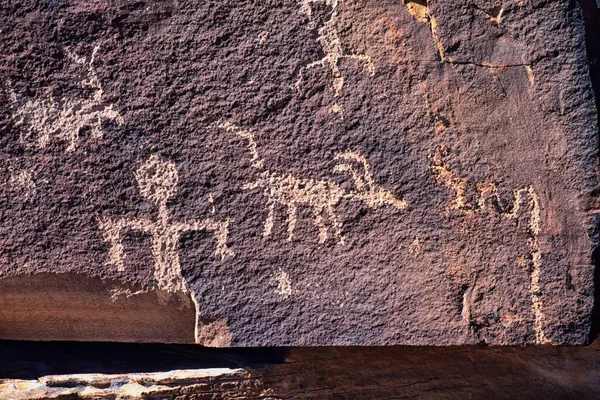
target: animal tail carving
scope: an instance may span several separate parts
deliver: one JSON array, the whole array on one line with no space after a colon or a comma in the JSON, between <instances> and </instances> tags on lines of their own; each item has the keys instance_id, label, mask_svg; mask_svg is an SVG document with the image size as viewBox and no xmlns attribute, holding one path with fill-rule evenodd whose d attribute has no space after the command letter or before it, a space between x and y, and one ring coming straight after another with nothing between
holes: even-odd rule
<instances>
[{"instance_id":1,"label":"animal tail carving","mask_svg":"<svg viewBox=\"0 0 600 400\"><path fill-rule=\"evenodd\" d=\"M249 160L252 162L252 166L257 169L262 169L264 164L263 160L259 157L257 149L257 145L254 139L254 137L251 131L243 129L240 127L228 121L220 120L217 124L218 127L234 134L237 136L247 140L247 147L253 157Z\"/></svg>"},{"instance_id":2,"label":"animal tail carving","mask_svg":"<svg viewBox=\"0 0 600 400\"><path fill-rule=\"evenodd\" d=\"M370 207L375 208L385 205L395 206L398 209L405 209L408 205L405 200L396 196L389 191L374 183L367 160L361 155L354 152L348 151L343 153L339 153L335 156L335 160L341 160L344 161L334 167L334 172L341 172L349 174L353 181L357 191L350 195L356 197L366 202ZM362 174L356 169L353 163L362 167Z\"/></svg>"}]
</instances>

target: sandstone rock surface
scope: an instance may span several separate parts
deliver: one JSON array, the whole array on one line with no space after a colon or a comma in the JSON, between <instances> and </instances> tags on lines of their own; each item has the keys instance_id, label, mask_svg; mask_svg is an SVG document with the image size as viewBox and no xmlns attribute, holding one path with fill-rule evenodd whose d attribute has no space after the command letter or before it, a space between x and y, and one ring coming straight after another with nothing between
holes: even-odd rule
<instances>
[{"instance_id":1,"label":"sandstone rock surface","mask_svg":"<svg viewBox=\"0 0 600 400\"><path fill-rule=\"evenodd\" d=\"M0 172L0 338L192 342L212 346L384 345L535 344L585 344L589 339L594 289L592 254L596 245L598 155L596 110L584 45L584 23L580 8L571 1L344 1L340 0L200 1L23 1L0 4Z\"/></svg>"},{"instance_id":2,"label":"sandstone rock surface","mask_svg":"<svg viewBox=\"0 0 600 400\"><path fill-rule=\"evenodd\" d=\"M286 356L262 358L262 365L250 362L250 358L239 357L243 349L207 349L199 346L131 344L117 344L118 349L111 349L115 344L64 343L57 345L50 343L0 343L0 398L8 400L69 399L175 399L179 400L220 399L392 399L396 398L441 399L455 398L596 399L600 394L600 383L597 378L600 371L600 345L597 340L589 346L572 347L560 346L500 347L477 346L447 347L355 347L293 348ZM51 354L64 354L68 357L47 357ZM207 367L206 358L211 361L213 367ZM173 362L172 355L177 355L177 362Z\"/></svg>"}]
</instances>

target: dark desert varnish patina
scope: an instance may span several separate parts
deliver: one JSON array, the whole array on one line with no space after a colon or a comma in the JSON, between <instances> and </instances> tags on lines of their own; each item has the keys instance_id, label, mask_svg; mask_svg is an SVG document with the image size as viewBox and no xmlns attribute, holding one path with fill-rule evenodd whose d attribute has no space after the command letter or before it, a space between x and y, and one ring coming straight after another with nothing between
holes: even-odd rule
<instances>
[{"instance_id":1,"label":"dark desert varnish patina","mask_svg":"<svg viewBox=\"0 0 600 400\"><path fill-rule=\"evenodd\" d=\"M596 110L586 58L581 10L569 1L512 1L500 6L490 1L228 1L2 1L0 3L0 339L180 342L217 346L541 344L583 344L588 341L593 303L594 224L598 216Z\"/></svg>"}]
</instances>

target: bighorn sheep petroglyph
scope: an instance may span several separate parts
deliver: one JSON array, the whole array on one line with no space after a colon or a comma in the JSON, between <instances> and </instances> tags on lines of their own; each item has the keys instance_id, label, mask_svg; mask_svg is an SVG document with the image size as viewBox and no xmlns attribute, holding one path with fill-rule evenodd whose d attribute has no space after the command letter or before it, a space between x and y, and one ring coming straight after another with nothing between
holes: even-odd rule
<instances>
[{"instance_id":1,"label":"bighorn sheep petroglyph","mask_svg":"<svg viewBox=\"0 0 600 400\"><path fill-rule=\"evenodd\" d=\"M387 190L375 184L372 178L367 160L359 154L351 151L337 154L335 159L341 162L334 167L334 172L341 172L348 173L354 183L356 190L348 192L335 182L328 178L319 180L298 178L289 173L274 172L264 168L264 162L258 155L256 142L252 133L226 121L220 121L217 126L248 141L248 148L252 155L251 161L253 168L259 171L257 179L253 182L244 185L244 189L263 189L263 193L267 200L268 214L265 222L263 236L271 236L275 214L275 206L280 205L286 207L288 216L287 225L288 241L292 240L297 220L297 210L300 205L311 208L315 224L319 230L318 237L318 242L323 243L329 238L329 232L326 223L330 225L333 231L333 237L340 243L344 243L341 231L341 224L333 208L344 198L362 200L369 207L374 209L387 205L400 210L406 208L407 204L405 200L397 197ZM357 166L363 170L361 175Z\"/></svg>"}]
</instances>

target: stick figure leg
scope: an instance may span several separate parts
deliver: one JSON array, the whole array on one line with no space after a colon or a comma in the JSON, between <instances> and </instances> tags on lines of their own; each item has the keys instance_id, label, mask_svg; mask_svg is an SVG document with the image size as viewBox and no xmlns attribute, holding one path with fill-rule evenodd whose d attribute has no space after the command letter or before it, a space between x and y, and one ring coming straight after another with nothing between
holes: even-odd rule
<instances>
[{"instance_id":1,"label":"stick figure leg","mask_svg":"<svg viewBox=\"0 0 600 400\"><path fill-rule=\"evenodd\" d=\"M315 225L318 227L319 231L318 237L318 241L320 244L324 243L327 239L328 235L327 228L324 223L323 218L323 207L313 207L313 212Z\"/></svg>"},{"instance_id":2,"label":"stick figure leg","mask_svg":"<svg viewBox=\"0 0 600 400\"><path fill-rule=\"evenodd\" d=\"M297 208L295 204L294 203L290 203L286 206L288 206L288 241L292 241L293 233L295 228L296 220Z\"/></svg>"},{"instance_id":3,"label":"stick figure leg","mask_svg":"<svg viewBox=\"0 0 600 400\"><path fill-rule=\"evenodd\" d=\"M270 199L268 203L269 205L269 209L267 219L265 220L264 227L263 236L270 236L272 229L274 221L275 202L271 200Z\"/></svg>"}]
</instances>

